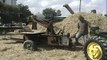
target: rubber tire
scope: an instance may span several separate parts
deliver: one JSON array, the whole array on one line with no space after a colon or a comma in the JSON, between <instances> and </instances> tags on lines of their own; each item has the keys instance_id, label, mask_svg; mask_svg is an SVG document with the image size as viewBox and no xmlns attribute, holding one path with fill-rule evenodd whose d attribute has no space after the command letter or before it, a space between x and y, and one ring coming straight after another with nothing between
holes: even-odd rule
<instances>
[{"instance_id":1,"label":"rubber tire","mask_svg":"<svg viewBox=\"0 0 107 60\"><path fill-rule=\"evenodd\" d=\"M84 52L86 59L87 60L93 60L88 56L87 51L87 47L89 43L94 42L99 44L102 49L103 53L102 51L103 54L100 60L107 60L107 44L106 40L102 39L104 38L98 37L93 37L88 40L87 41L84 46Z\"/></svg>"},{"instance_id":2,"label":"rubber tire","mask_svg":"<svg viewBox=\"0 0 107 60\"><path fill-rule=\"evenodd\" d=\"M31 40L26 40L23 45L23 48L26 49L33 51L35 51L35 45L33 41ZM31 46L29 49L27 46L27 44L30 44Z\"/></svg>"}]
</instances>

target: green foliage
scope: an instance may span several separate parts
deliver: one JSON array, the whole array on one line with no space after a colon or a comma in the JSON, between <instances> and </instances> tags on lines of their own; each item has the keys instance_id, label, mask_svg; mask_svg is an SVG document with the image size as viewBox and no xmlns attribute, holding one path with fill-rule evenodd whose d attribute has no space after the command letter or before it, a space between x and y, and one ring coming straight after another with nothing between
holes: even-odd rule
<instances>
[{"instance_id":1,"label":"green foliage","mask_svg":"<svg viewBox=\"0 0 107 60\"><path fill-rule=\"evenodd\" d=\"M15 16L16 18L15 13L18 13L18 8L13 6L8 5L0 3L0 7L1 5L0 10L0 15L2 20L0 21L3 23L11 23L11 20L17 20L12 18Z\"/></svg>"},{"instance_id":2,"label":"green foliage","mask_svg":"<svg viewBox=\"0 0 107 60\"><path fill-rule=\"evenodd\" d=\"M56 10L51 8L47 8L43 10L43 15L44 15L46 19L54 19L55 16L60 16L61 15L61 11L59 9L56 13Z\"/></svg>"},{"instance_id":3,"label":"green foliage","mask_svg":"<svg viewBox=\"0 0 107 60\"><path fill-rule=\"evenodd\" d=\"M60 10L57 10L57 16L61 16L62 15Z\"/></svg>"},{"instance_id":4,"label":"green foliage","mask_svg":"<svg viewBox=\"0 0 107 60\"><path fill-rule=\"evenodd\" d=\"M28 6L25 6L21 4L19 4L18 7L20 10L20 17L22 20L22 22L27 22L27 18L31 15L33 14L29 11Z\"/></svg>"},{"instance_id":5,"label":"green foliage","mask_svg":"<svg viewBox=\"0 0 107 60\"><path fill-rule=\"evenodd\" d=\"M23 6L25 5L20 4L17 6L13 6L5 4L4 4L0 2L0 14L1 18L0 22L4 24L5 23L6 24L7 23L11 23L12 21L19 22L26 22L28 20L26 18L31 15L31 13L28 8L28 6Z\"/></svg>"},{"instance_id":6,"label":"green foliage","mask_svg":"<svg viewBox=\"0 0 107 60\"><path fill-rule=\"evenodd\" d=\"M3 5L0 1L0 9Z\"/></svg>"}]
</instances>

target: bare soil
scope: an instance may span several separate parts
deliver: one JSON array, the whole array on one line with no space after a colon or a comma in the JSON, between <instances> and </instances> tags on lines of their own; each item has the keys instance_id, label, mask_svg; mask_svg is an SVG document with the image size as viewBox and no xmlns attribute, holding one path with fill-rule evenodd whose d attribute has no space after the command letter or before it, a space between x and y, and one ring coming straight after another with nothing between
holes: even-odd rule
<instances>
[{"instance_id":1,"label":"bare soil","mask_svg":"<svg viewBox=\"0 0 107 60\"><path fill-rule=\"evenodd\" d=\"M23 49L23 39L22 41L23 36L21 35L7 35L6 38L8 39L2 39L5 38L3 34L1 37L0 35L0 60L85 60L85 59L82 47L81 46L77 47L67 48L69 47L50 47L52 46L44 47L39 47L39 50L37 51L31 51Z\"/></svg>"}]
</instances>

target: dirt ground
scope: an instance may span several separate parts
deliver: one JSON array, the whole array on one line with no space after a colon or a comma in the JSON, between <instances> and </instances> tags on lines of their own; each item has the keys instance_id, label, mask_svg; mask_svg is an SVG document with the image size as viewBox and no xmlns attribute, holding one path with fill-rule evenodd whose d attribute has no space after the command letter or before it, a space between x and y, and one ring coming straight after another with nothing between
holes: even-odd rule
<instances>
[{"instance_id":1,"label":"dirt ground","mask_svg":"<svg viewBox=\"0 0 107 60\"><path fill-rule=\"evenodd\" d=\"M83 52L82 47L67 48L68 47L56 47L58 48L54 47L39 47L40 50L38 51L34 51L24 50L23 48L22 35L7 35L6 38L8 39L2 39L6 37L3 35L2 37L0 34L0 60L85 60L85 58Z\"/></svg>"}]
</instances>

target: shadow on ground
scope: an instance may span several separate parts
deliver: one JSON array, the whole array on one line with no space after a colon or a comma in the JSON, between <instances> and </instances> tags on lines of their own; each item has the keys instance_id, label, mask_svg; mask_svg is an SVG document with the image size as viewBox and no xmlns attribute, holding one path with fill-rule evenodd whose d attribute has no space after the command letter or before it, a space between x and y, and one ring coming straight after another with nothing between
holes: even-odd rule
<instances>
[{"instance_id":1,"label":"shadow on ground","mask_svg":"<svg viewBox=\"0 0 107 60\"><path fill-rule=\"evenodd\" d=\"M5 44L17 44L25 42L22 40L24 39L17 38L12 38L14 37L7 39L9 40L14 40L10 42L6 42Z\"/></svg>"},{"instance_id":2,"label":"shadow on ground","mask_svg":"<svg viewBox=\"0 0 107 60\"><path fill-rule=\"evenodd\" d=\"M49 51L51 50L58 49L56 50L61 50L74 51L82 51L83 50L83 46L71 46L73 47L65 46L56 46L44 45L40 45L42 46L38 46L37 51L42 51L42 49L45 50Z\"/></svg>"},{"instance_id":3,"label":"shadow on ground","mask_svg":"<svg viewBox=\"0 0 107 60\"><path fill-rule=\"evenodd\" d=\"M42 44L42 43L38 45L36 45L37 47L36 51L48 50L49 51L49 50L57 49L58 50L59 49L59 50L62 49L62 50L68 50L68 51L80 51L83 50L83 46L80 45L80 46L72 45L72 46L51 46L52 45ZM13 38L12 36L11 38L8 39L7 40L13 40L13 41L5 42L5 44L23 44L24 41L23 41L23 39L20 39L20 38ZM5 39L6 40L6 39Z\"/></svg>"}]
</instances>

